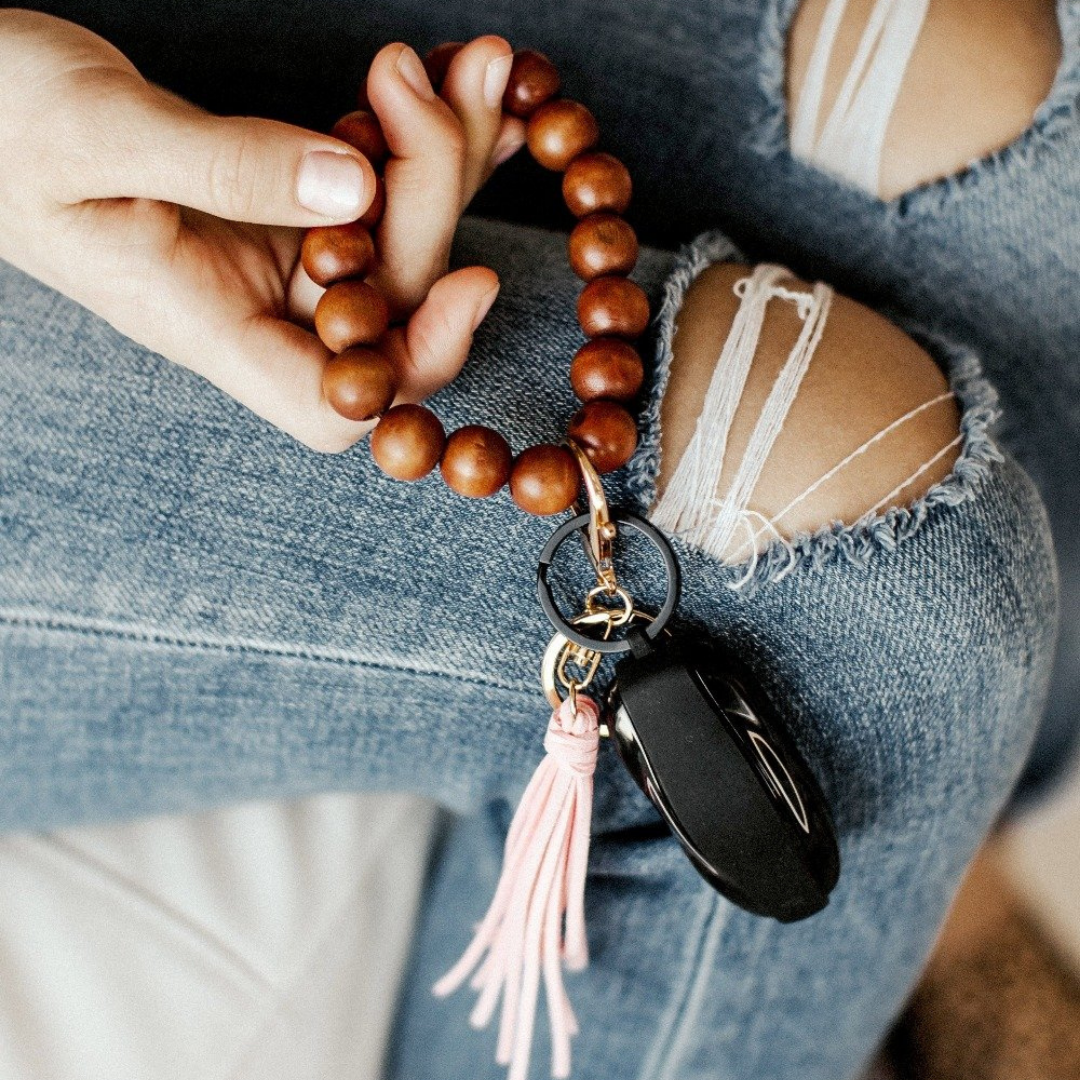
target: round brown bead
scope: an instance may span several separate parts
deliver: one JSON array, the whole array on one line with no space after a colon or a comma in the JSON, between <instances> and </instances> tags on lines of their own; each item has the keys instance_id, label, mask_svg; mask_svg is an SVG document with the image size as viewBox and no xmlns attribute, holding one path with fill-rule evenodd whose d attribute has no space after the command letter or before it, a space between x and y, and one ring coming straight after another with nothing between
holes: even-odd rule
<instances>
[{"instance_id":1,"label":"round brown bead","mask_svg":"<svg viewBox=\"0 0 1080 1080\"><path fill-rule=\"evenodd\" d=\"M638 434L634 418L620 405L611 401L597 400L586 403L573 417L568 427L568 435L581 446L599 473L608 473L626 464L630 459L637 445Z\"/></svg>"},{"instance_id":2,"label":"round brown bead","mask_svg":"<svg viewBox=\"0 0 1080 1080\"><path fill-rule=\"evenodd\" d=\"M393 407L383 415L371 435L371 453L376 463L383 472L397 480L414 481L426 476L438 463L446 443L445 429L434 413L421 405L405 404Z\"/></svg>"},{"instance_id":3,"label":"round brown bead","mask_svg":"<svg viewBox=\"0 0 1080 1080\"><path fill-rule=\"evenodd\" d=\"M389 321L388 304L381 294L366 282L346 279L331 285L318 301L314 315L316 331L326 346L336 353L357 345L370 344L378 340L387 329Z\"/></svg>"},{"instance_id":4,"label":"round brown bead","mask_svg":"<svg viewBox=\"0 0 1080 1080\"><path fill-rule=\"evenodd\" d=\"M591 338L606 335L629 338L637 337L646 329L650 316L650 307L647 295L639 286L624 277L616 276L603 276L589 282L581 292L577 305L578 319L586 335Z\"/></svg>"},{"instance_id":5,"label":"round brown bead","mask_svg":"<svg viewBox=\"0 0 1080 1080\"><path fill-rule=\"evenodd\" d=\"M568 254L571 267L578 276L587 281L608 274L629 274L637 262L639 248L635 232L623 218L611 213L601 212L584 217L571 232L568 243Z\"/></svg>"},{"instance_id":6,"label":"round brown bead","mask_svg":"<svg viewBox=\"0 0 1080 1080\"><path fill-rule=\"evenodd\" d=\"M618 401L630 400L638 393L644 378L643 364L640 356L634 347L622 339L611 337L598 337L586 343L573 358L570 368L570 381L576 395L584 402L602 398Z\"/></svg>"},{"instance_id":7,"label":"round brown bead","mask_svg":"<svg viewBox=\"0 0 1080 1080\"><path fill-rule=\"evenodd\" d=\"M397 392L397 381L395 369L389 358L377 350L362 347L348 349L328 361L322 379L323 393L336 412L350 420L359 421L369 420L385 412L390 406Z\"/></svg>"},{"instance_id":8,"label":"round brown bead","mask_svg":"<svg viewBox=\"0 0 1080 1080\"><path fill-rule=\"evenodd\" d=\"M624 213L630 204L632 192L632 181L626 166L611 154L600 152L594 152L577 156L567 168L562 184L563 198L570 211L578 217L602 211L607 211L620 214Z\"/></svg>"},{"instance_id":9,"label":"round brown bead","mask_svg":"<svg viewBox=\"0 0 1080 1080\"><path fill-rule=\"evenodd\" d=\"M425 57L423 63L430 82L435 90L438 91L446 77L450 64L465 45L460 42L445 42L432 49Z\"/></svg>"},{"instance_id":10,"label":"round brown bead","mask_svg":"<svg viewBox=\"0 0 1080 1080\"><path fill-rule=\"evenodd\" d=\"M357 220L357 224L370 230L374 229L384 212L386 204L386 189L385 182L382 176L376 176L375 192L367 210Z\"/></svg>"},{"instance_id":11,"label":"round brown bead","mask_svg":"<svg viewBox=\"0 0 1080 1080\"><path fill-rule=\"evenodd\" d=\"M599 127L591 112L578 102L563 99L548 102L540 106L528 121L526 136L529 149L533 157L541 166L554 171L564 171L576 156L594 145L599 140Z\"/></svg>"},{"instance_id":12,"label":"round brown bead","mask_svg":"<svg viewBox=\"0 0 1080 1080\"><path fill-rule=\"evenodd\" d=\"M541 53L530 49L515 51L512 65L503 99L503 110L516 117L528 118L538 107L558 93L561 83L559 72L549 59Z\"/></svg>"},{"instance_id":13,"label":"round brown bead","mask_svg":"<svg viewBox=\"0 0 1080 1080\"><path fill-rule=\"evenodd\" d=\"M502 435L490 428L480 425L469 425L453 432L447 440L440 464L442 475L447 485L458 494L473 498L487 497L498 491L508 481L512 463L512 453L509 445Z\"/></svg>"},{"instance_id":14,"label":"round brown bead","mask_svg":"<svg viewBox=\"0 0 1080 1080\"><path fill-rule=\"evenodd\" d=\"M347 143L362 153L376 167L386 160L389 151L378 121L374 114L364 108L347 114L339 119L331 130L331 136Z\"/></svg>"},{"instance_id":15,"label":"round brown bead","mask_svg":"<svg viewBox=\"0 0 1080 1080\"><path fill-rule=\"evenodd\" d=\"M520 508L531 514L542 516L559 513L567 509L577 497L581 481L579 468L572 452L564 447L546 444L529 447L519 455L512 468L509 481L512 498Z\"/></svg>"},{"instance_id":16,"label":"round brown bead","mask_svg":"<svg viewBox=\"0 0 1080 1080\"><path fill-rule=\"evenodd\" d=\"M356 222L347 224L310 228L304 236L301 251L302 264L309 277L318 285L326 287L339 280L364 276L375 262L375 249L369 230Z\"/></svg>"}]
</instances>

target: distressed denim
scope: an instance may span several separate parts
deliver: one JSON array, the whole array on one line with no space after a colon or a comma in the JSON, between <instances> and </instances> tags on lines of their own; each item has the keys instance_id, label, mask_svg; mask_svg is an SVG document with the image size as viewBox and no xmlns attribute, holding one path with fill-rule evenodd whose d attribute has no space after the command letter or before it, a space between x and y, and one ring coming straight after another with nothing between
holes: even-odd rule
<instances>
[{"instance_id":1,"label":"distressed denim","mask_svg":"<svg viewBox=\"0 0 1080 1080\"><path fill-rule=\"evenodd\" d=\"M1061 573L1061 631L1047 711L1022 788L1033 793L1061 772L1080 727L1080 365L1077 361L1080 319L1080 0L1057 0L1063 51L1054 85L1028 131L963 171L886 202L846 185L790 156L785 93L785 43L799 0L446 0L386 0L362 6L351 0L188 0L174 7L120 0L36 0L33 6L90 26L121 47L147 75L217 111L271 115L325 130L351 103L372 54L388 40L407 40L422 50L439 42L492 32L548 52L559 64L566 92L588 103L600 121L605 143L629 164L636 188L630 217L643 238L672 251L707 229L722 227L752 258L780 261L810 279L817 277L892 317L912 318L979 351L1005 406L999 440L1036 481L1050 514ZM477 204L489 216L566 228L555 180L524 160L503 168Z\"/></svg>"},{"instance_id":2,"label":"distressed denim","mask_svg":"<svg viewBox=\"0 0 1080 1080\"><path fill-rule=\"evenodd\" d=\"M9 411L0 443L4 540L0 579L0 827L34 827L212 805L240 798L337 790L404 790L434 797L453 813L435 868L398 1032L393 1076L416 1080L496 1076L490 1038L467 1030L468 993L437 1003L427 995L432 976L460 948L486 900L512 801L537 763L547 708L538 689L537 662L550 632L534 596L535 559L553 523L521 514L506 496L474 503L452 495L436 477L410 487L382 477L363 444L335 458L309 452L191 374L136 346L66 299L7 267L0 276L0 374ZM1031 482L992 442L993 395L972 352L929 335L923 340L945 367L962 404L965 441L954 473L912 506L769 549L746 587L730 588L745 572L679 544L686 580L681 620L727 639L751 658L821 780L840 831L844 872L829 909L808 922L784 927L733 909L698 878L610 750L601 756L588 899L594 963L571 990L590 1021L577 1043L576 1077L600 1080L631 1066L643 1076L836 1079L853 1075L881 1037L916 975L964 866L1005 802L1028 752L1042 701L1053 636L1053 566L1042 508ZM579 334L562 236L473 218L462 228L455 259L491 264L504 287L462 377L434 399L445 423L497 422L516 446L555 437L573 405L565 367ZM714 234L680 258L647 249L638 272L661 311L645 395L643 444L612 490L616 502L647 509L658 462L659 407L670 354L672 316L695 269L738 253ZM644 603L656 604L663 584L647 561L627 558L626 582ZM586 560L567 557L557 576L569 587Z\"/></svg>"},{"instance_id":3,"label":"distressed denim","mask_svg":"<svg viewBox=\"0 0 1080 1080\"><path fill-rule=\"evenodd\" d=\"M738 253L714 233L678 258L669 249L719 224L753 257L767 254L887 310L939 359L963 405L964 448L953 475L912 506L770 549L745 589L730 589L743 572L678 544L688 585L679 616L747 652L834 807L845 869L829 909L807 922L785 927L735 910L699 879L607 747L601 757L587 903L593 965L569 984L585 1025L574 1046L578 1079L842 1080L854 1076L886 1031L918 973L965 864L1013 791L1037 730L1055 637L1055 576L1044 506L1022 467L1038 475L1058 520L1075 479L1076 377L1071 358L1075 162L1080 145L1071 111L1052 107L1022 144L954 179L885 205L792 161L784 146L781 43L791 5L637 3L429 5L393 0L374 12L339 3L280 5L194 0L179 13L75 2L51 8L107 34L153 77L219 110L263 112L322 126L347 107L364 62L380 42L401 36L421 46L490 29L550 51L635 176L635 223L650 240L636 275L663 309L649 350L643 446L615 484L615 500L646 510L651 501L672 316L696 266ZM311 454L193 376L136 346L75 305L7 266L0 266L0 530L0 827L39 827L214 805L242 798L333 790L407 790L434 797L449 810L401 1012L390 1076L411 1080L497 1077L491 1035L467 1030L468 992L433 1003L427 987L462 948L493 883L510 807L537 761L546 714L535 667L550 630L533 598L535 559L553 524L521 515L506 498L463 502L433 479L409 486L385 480L362 445L334 459ZM493 265L504 286L463 375L434 401L446 423L491 422L518 447L558 436L573 405L565 367L579 340L563 236L472 218L461 229L455 261ZM515 162L481 204L486 213L522 220L558 203L556 180ZM1005 424L991 434L995 402L981 364L1001 387ZM659 589L645 566L631 582L647 604ZM533 1075L546 1070L542 1024ZM1072 536L1058 536L1067 571Z\"/></svg>"}]
</instances>

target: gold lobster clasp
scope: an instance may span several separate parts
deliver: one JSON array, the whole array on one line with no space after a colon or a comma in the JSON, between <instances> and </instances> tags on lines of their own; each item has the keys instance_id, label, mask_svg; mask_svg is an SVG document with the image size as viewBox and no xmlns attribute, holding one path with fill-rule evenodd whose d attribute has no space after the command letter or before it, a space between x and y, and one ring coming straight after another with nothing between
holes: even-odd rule
<instances>
[{"instance_id":1,"label":"gold lobster clasp","mask_svg":"<svg viewBox=\"0 0 1080 1080\"><path fill-rule=\"evenodd\" d=\"M588 502L588 511L590 518L586 550L594 568L599 586L611 596L618 589L613 560L613 546L617 533L617 528L611 517L600 477L584 450L572 438L565 441L579 463Z\"/></svg>"}]
</instances>

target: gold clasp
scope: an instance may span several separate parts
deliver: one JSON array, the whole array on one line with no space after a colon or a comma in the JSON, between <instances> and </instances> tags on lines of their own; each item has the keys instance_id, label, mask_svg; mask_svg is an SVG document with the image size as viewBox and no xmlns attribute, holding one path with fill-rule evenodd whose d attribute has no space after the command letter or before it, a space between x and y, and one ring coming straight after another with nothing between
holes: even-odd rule
<instances>
[{"instance_id":1,"label":"gold clasp","mask_svg":"<svg viewBox=\"0 0 1080 1080\"><path fill-rule=\"evenodd\" d=\"M556 632L547 646L541 665L541 682L546 697L553 708L558 708L563 698L558 689L559 683L570 693L575 693L591 684L602 661L602 655L597 651L584 648L572 642L562 634ZM622 613L608 609L579 614L572 621L575 626L604 624L603 638L607 638ZM572 676L566 671L569 664L581 669L581 676Z\"/></svg>"},{"instance_id":2,"label":"gold clasp","mask_svg":"<svg viewBox=\"0 0 1080 1080\"><path fill-rule=\"evenodd\" d=\"M610 596L618 589L613 560L613 544L617 534L616 525L611 519L607 502L600 477L584 450L572 439L567 438L566 443L575 456L582 474L590 518L586 551L594 567L599 585Z\"/></svg>"}]
</instances>

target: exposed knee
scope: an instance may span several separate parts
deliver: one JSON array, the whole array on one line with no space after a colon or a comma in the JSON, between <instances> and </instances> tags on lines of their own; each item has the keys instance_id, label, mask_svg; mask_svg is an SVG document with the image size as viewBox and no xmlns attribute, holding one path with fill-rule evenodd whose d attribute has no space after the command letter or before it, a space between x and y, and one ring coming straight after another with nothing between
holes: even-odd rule
<instances>
[{"instance_id":1,"label":"exposed knee","mask_svg":"<svg viewBox=\"0 0 1080 1080\"><path fill-rule=\"evenodd\" d=\"M819 344L745 506L754 521L772 526L753 529L759 552L778 534L787 538L838 521L851 523L872 510L907 504L949 474L958 454L959 414L945 377L930 355L901 330L873 311L843 296L834 296ZM703 271L689 290L677 320L671 376L662 406L662 451L658 508L694 435L713 374L740 304L733 286L751 272L748 266L722 262ZM769 302L749 373L729 430L715 497L720 501L730 494L763 406L803 327L796 304L775 298ZM730 559L748 556L747 534L740 530L719 553ZM796 278L785 278L784 288L801 291L810 287Z\"/></svg>"},{"instance_id":2,"label":"exposed knee","mask_svg":"<svg viewBox=\"0 0 1080 1080\"><path fill-rule=\"evenodd\" d=\"M931 0L888 122L881 154L877 194L888 199L920 184L957 172L973 161L1010 143L1031 124L1034 113L1051 89L1063 49L1053 0ZM818 126L819 132L837 99L875 5L875 0L849 0L827 65ZM805 78L829 0L804 0L793 22L788 45L787 74L789 111L794 118L805 88ZM842 162L833 162L834 171L843 171Z\"/></svg>"}]
</instances>

